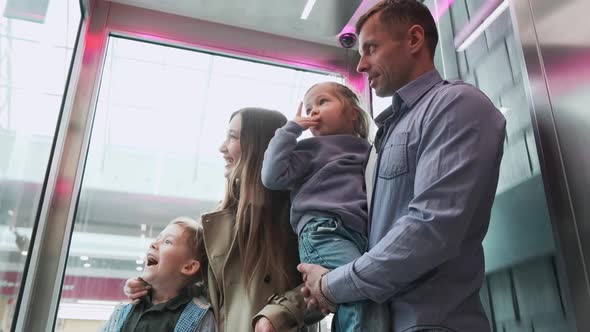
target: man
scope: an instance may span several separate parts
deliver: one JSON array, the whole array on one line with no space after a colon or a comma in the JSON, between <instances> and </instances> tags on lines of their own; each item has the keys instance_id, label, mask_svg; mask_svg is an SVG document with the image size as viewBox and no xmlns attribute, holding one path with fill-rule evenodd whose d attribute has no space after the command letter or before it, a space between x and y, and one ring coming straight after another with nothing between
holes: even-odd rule
<instances>
[{"instance_id":1,"label":"man","mask_svg":"<svg viewBox=\"0 0 590 332\"><path fill-rule=\"evenodd\" d=\"M482 92L467 84L442 80L434 65L434 53L438 38L434 20L427 8L420 2L413 0L386 0L377 4L359 19L356 28L360 43L359 50L361 57L357 70L368 74L370 85L378 96L392 96L392 104L374 120L379 128L365 173L369 209L369 251L353 262L330 271L316 265L302 264L298 267L306 282L303 291L310 307L319 306L323 312L334 311L337 304L368 300L389 305L390 330L395 332L426 331L489 331L490 327L479 298L479 293L484 276L484 260L482 242L488 228L490 213L496 190L505 134L505 119Z\"/></svg>"}]
</instances>

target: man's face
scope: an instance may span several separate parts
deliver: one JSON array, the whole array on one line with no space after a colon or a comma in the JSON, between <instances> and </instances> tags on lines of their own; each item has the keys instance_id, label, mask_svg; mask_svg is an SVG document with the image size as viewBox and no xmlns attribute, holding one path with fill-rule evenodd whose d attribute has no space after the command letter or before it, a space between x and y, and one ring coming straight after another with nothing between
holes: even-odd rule
<instances>
[{"instance_id":1,"label":"man's face","mask_svg":"<svg viewBox=\"0 0 590 332\"><path fill-rule=\"evenodd\" d=\"M406 25L401 23L393 23L400 26L393 28L389 25L385 25L380 22L380 12L369 18L362 28L359 35L359 51L361 58L357 67L357 72L364 72L368 74L370 86L375 90L375 94L380 97L391 96L399 89L410 82L410 74L413 66L413 62L408 42Z\"/></svg>"}]
</instances>

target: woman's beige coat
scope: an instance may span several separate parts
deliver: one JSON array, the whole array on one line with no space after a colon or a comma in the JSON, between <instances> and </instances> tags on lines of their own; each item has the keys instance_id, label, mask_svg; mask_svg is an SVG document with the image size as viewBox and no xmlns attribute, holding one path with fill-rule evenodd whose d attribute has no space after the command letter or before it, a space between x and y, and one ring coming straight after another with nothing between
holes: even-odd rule
<instances>
[{"instance_id":1,"label":"woman's beige coat","mask_svg":"<svg viewBox=\"0 0 590 332\"><path fill-rule=\"evenodd\" d=\"M263 316L268 318L277 332L290 331L299 331L304 325L304 311L305 305L298 285L291 285L292 290L279 289L275 282L278 278L276 273L265 274L257 270L252 281L250 298L246 291L246 287L242 273L242 263L238 250L238 243L236 238L235 215L226 209L201 216L204 229L205 245L209 261L208 280L208 287L211 304L221 332L253 331L253 319ZM297 251L297 247L284 249ZM294 276L293 280L300 280L300 276ZM292 265L297 266L298 261L294 261ZM298 255L288 255L294 258Z\"/></svg>"}]
</instances>

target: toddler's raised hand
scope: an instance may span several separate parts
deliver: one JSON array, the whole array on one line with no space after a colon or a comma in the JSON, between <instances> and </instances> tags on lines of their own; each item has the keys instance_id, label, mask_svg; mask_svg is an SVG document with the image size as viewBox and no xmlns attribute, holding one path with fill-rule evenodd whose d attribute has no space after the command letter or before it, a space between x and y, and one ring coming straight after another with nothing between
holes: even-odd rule
<instances>
[{"instance_id":1,"label":"toddler's raised hand","mask_svg":"<svg viewBox=\"0 0 590 332\"><path fill-rule=\"evenodd\" d=\"M296 115L293 121L297 123L299 125L305 130L309 129L311 127L317 126L319 122L319 115L307 116L302 116L302 110L303 104L300 102Z\"/></svg>"}]
</instances>

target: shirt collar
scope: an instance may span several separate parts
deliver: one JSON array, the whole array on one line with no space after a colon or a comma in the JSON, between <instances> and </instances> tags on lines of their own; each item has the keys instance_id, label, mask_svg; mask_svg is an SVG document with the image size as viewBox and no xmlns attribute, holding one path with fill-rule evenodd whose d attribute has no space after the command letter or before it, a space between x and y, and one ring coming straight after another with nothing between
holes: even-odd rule
<instances>
[{"instance_id":1,"label":"shirt collar","mask_svg":"<svg viewBox=\"0 0 590 332\"><path fill-rule=\"evenodd\" d=\"M166 303L166 307L170 310L176 310L181 306L185 304L191 300L189 293L187 288L184 288L176 297L170 300Z\"/></svg>"},{"instance_id":2,"label":"shirt collar","mask_svg":"<svg viewBox=\"0 0 590 332\"><path fill-rule=\"evenodd\" d=\"M395 95L398 95L401 100L407 107L411 109L418 100L421 97L436 84L442 81L441 77L437 70L432 70L415 79L398 90L394 96L394 103L395 101Z\"/></svg>"},{"instance_id":3,"label":"shirt collar","mask_svg":"<svg viewBox=\"0 0 590 332\"><path fill-rule=\"evenodd\" d=\"M392 98L392 105L387 108L375 118L375 123L380 127L395 113L404 105L410 110L420 98L436 84L443 80L437 70L432 70L415 79L396 91Z\"/></svg>"},{"instance_id":4,"label":"shirt collar","mask_svg":"<svg viewBox=\"0 0 590 332\"><path fill-rule=\"evenodd\" d=\"M183 288L179 294L175 297L171 299L164 303L160 304L157 309L163 310L165 308L172 311L176 310L181 306L187 303L192 299L189 293L188 288ZM149 291L148 295L141 299L145 307L146 303L152 303L152 307L158 306L153 304L152 299L152 295Z\"/></svg>"}]
</instances>

